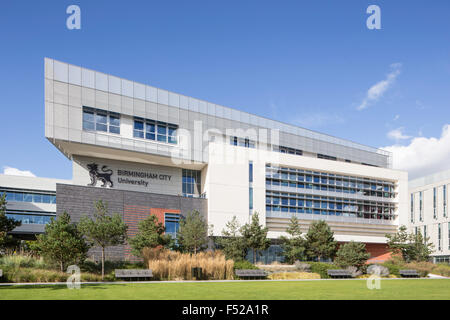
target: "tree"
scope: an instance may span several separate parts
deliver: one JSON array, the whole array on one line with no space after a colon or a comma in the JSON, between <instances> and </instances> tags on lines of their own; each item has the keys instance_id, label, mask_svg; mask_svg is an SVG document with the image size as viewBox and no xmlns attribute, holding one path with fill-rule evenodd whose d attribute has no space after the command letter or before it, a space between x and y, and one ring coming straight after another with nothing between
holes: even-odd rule
<instances>
[{"instance_id":1,"label":"tree","mask_svg":"<svg viewBox=\"0 0 450 320\"><path fill-rule=\"evenodd\" d=\"M340 246L339 250L337 251L336 258L334 262L341 267L355 266L359 271L365 264L370 257L370 254L366 250L366 246L364 243L351 241Z\"/></svg>"},{"instance_id":2,"label":"tree","mask_svg":"<svg viewBox=\"0 0 450 320\"><path fill-rule=\"evenodd\" d=\"M170 235L164 235L165 227L158 219L155 215L151 215L139 223L138 228L138 232L135 237L132 238L128 241L132 249L132 253L136 256L141 257L142 255L142 250L145 248L154 248L160 246L165 246L169 245L172 239Z\"/></svg>"},{"instance_id":3,"label":"tree","mask_svg":"<svg viewBox=\"0 0 450 320\"><path fill-rule=\"evenodd\" d=\"M127 226L123 221L119 214L108 215L107 204L100 200L95 205L94 220L86 216L81 218L78 225L79 229L90 242L95 245L100 247L102 252L102 281L104 278L105 248L122 244L124 244L126 239Z\"/></svg>"},{"instance_id":4,"label":"tree","mask_svg":"<svg viewBox=\"0 0 450 320\"><path fill-rule=\"evenodd\" d=\"M190 252L197 254L198 251L202 250L208 241L208 227L207 223L198 211L194 210L194 211L188 213L186 217L180 221L180 225L177 234L177 239L181 247Z\"/></svg>"},{"instance_id":5,"label":"tree","mask_svg":"<svg viewBox=\"0 0 450 320\"><path fill-rule=\"evenodd\" d=\"M222 237L218 238L216 241L222 249L227 259L231 259L235 261L241 261L245 259L245 245L244 240L240 232L241 227L238 221L236 215L226 224L226 228L222 230Z\"/></svg>"},{"instance_id":6,"label":"tree","mask_svg":"<svg viewBox=\"0 0 450 320\"><path fill-rule=\"evenodd\" d=\"M50 261L57 262L62 273L65 269L69 264L83 262L86 258L89 247L82 235L77 228L76 225L71 223L70 216L65 212L55 219L52 218L50 223L45 226L45 234L39 235L38 234L36 243L33 244L33 248Z\"/></svg>"},{"instance_id":7,"label":"tree","mask_svg":"<svg viewBox=\"0 0 450 320\"><path fill-rule=\"evenodd\" d=\"M389 239L387 243L391 251L395 254L401 254L403 258L406 262L415 261L428 261L432 252L434 247L432 243L429 242L429 238L424 238L420 231L416 234L412 233L408 233L406 226L401 226L398 232L394 234L386 234L386 238Z\"/></svg>"},{"instance_id":8,"label":"tree","mask_svg":"<svg viewBox=\"0 0 450 320\"><path fill-rule=\"evenodd\" d=\"M0 196L0 248L3 248L14 242L12 236L8 234L10 232L16 228L17 227L21 226L21 222L11 218L6 217L6 205L7 203L5 194L4 194Z\"/></svg>"},{"instance_id":9,"label":"tree","mask_svg":"<svg viewBox=\"0 0 450 320\"><path fill-rule=\"evenodd\" d=\"M312 258L317 257L319 262L323 258L333 258L336 252L336 248L337 244L334 239L334 234L328 225L324 220L312 222L310 226L306 235L307 251L308 256Z\"/></svg>"},{"instance_id":10,"label":"tree","mask_svg":"<svg viewBox=\"0 0 450 320\"><path fill-rule=\"evenodd\" d=\"M256 264L256 254L257 250L263 250L267 249L270 245L270 241L271 240L267 239L268 228L260 225L258 213L255 212L252 216L251 222L244 225L241 229L241 233L243 237L244 245L245 243L246 248L251 249L253 254L253 263Z\"/></svg>"},{"instance_id":11,"label":"tree","mask_svg":"<svg viewBox=\"0 0 450 320\"><path fill-rule=\"evenodd\" d=\"M281 235L280 239L282 243L283 255L287 263L293 263L297 260L303 260L305 255L306 247L306 242L302 235L302 234L298 220L295 216L292 216L288 227L286 231L289 236L290 237L282 236Z\"/></svg>"}]
</instances>

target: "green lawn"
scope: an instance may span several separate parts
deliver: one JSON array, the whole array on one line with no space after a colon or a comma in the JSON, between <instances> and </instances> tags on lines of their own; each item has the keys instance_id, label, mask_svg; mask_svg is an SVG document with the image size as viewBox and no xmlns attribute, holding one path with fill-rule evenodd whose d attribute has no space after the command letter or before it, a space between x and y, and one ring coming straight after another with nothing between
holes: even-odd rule
<instances>
[{"instance_id":1,"label":"green lawn","mask_svg":"<svg viewBox=\"0 0 450 320\"><path fill-rule=\"evenodd\" d=\"M428 280L381 280L381 290L369 290L366 286L366 281L362 280L338 281L303 281L299 282L291 281L256 282L194 283L159 283L137 284L114 284L82 285L81 290L70 290L63 286L34 286L0 287L0 300L5 299L9 300L16 299L49 299L53 300L62 299L130 299L166 300L177 299L211 300L220 299L228 300L245 299L265 300L278 299L288 300L293 299L409 299L450 299L450 280Z\"/></svg>"}]
</instances>

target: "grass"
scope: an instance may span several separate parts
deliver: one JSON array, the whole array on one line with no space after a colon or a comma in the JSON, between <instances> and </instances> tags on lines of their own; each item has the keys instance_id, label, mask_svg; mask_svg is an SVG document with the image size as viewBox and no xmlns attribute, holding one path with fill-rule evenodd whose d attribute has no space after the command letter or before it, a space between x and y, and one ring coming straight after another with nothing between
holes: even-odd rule
<instances>
[{"instance_id":1,"label":"grass","mask_svg":"<svg viewBox=\"0 0 450 320\"><path fill-rule=\"evenodd\" d=\"M227 300L298 300L335 299L376 300L380 299L397 300L419 299L442 300L450 300L450 279L434 280L420 279L418 280L381 280L381 290L371 290L367 289L365 280L338 280L316 281L265 281L197 283L159 283L137 284L112 284L82 285L81 290L70 290L63 286L28 286L0 287L0 300L32 299L55 300L105 300L110 299L133 300L216 300L220 299Z\"/></svg>"}]
</instances>

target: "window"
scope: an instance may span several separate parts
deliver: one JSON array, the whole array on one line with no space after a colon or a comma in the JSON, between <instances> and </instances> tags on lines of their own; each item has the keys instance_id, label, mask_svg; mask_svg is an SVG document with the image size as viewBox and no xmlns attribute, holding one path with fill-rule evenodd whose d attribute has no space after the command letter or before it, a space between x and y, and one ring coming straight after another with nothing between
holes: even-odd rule
<instances>
[{"instance_id":1,"label":"window","mask_svg":"<svg viewBox=\"0 0 450 320\"><path fill-rule=\"evenodd\" d=\"M419 220L422 221L423 221L423 213L422 215L423 209L423 193L421 190L419 193Z\"/></svg>"},{"instance_id":2,"label":"window","mask_svg":"<svg viewBox=\"0 0 450 320\"><path fill-rule=\"evenodd\" d=\"M201 187L201 171L184 169L182 171L182 190L183 196L189 197L193 197L194 195L199 196L201 192L200 193Z\"/></svg>"},{"instance_id":3,"label":"window","mask_svg":"<svg viewBox=\"0 0 450 320\"><path fill-rule=\"evenodd\" d=\"M116 134L120 134L120 115L117 113L110 112L98 109L87 107L83 107L83 130L89 131L93 131L108 132Z\"/></svg>"},{"instance_id":4,"label":"window","mask_svg":"<svg viewBox=\"0 0 450 320\"><path fill-rule=\"evenodd\" d=\"M437 199L436 199L437 197L436 193L437 193L436 187L434 187L433 190L433 218L436 219L437 219L436 205Z\"/></svg>"},{"instance_id":5,"label":"window","mask_svg":"<svg viewBox=\"0 0 450 320\"><path fill-rule=\"evenodd\" d=\"M180 215L179 214L169 213L165 213L165 218L164 222L165 228L165 233L169 235L174 239L176 239L179 228Z\"/></svg>"},{"instance_id":6,"label":"window","mask_svg":"<svg viewBox=\"0 0 450 320\"><path fill-rule=\"evenodd\" d=\"M273 150L278 152L283 153L297 155L303 155L303 151L298 149L291 148L283 146L274 146Z\"/></svg>"},{"instance_id":7,"label":"window","mask_svg":"<svg viewBox=\"0 0 450 320\"><path fill-rule=\"evenodd\" d=\"M336 157L322 154L317 154L317 158L329 160L337 161L337 158Z\"/></svg>"},{"instance_id":8,"label":"window","mask_svg":"<svg viewBox=\"0 0 450 320\"><path fill-rule=\"evenodd\" d=\"M410 215L411 223L414 223L414 194L411 194L410 197L410 203L411 201L410 205L411 209L410 207L411 213L410 211L411 217Z\"/></svg>"},{"instance_id":9,"label":"window","mask_svg":"<svg viewBox=\"0 0 450 320\"><path fill-rule=\"evenodd\" d=\"M448 248L450 251L450 222L448 222Z\"/></svg>"},{"instance_id":10,"label":"window","mask_svg":"<svg viewBox=\"0 0 450 320\"><path fill-rule=\"evenodd\" d=\"M249 164L249 182L253 182L253 164L251 161Z\"/></svg>"},{"instance_id":11,"label":"window","mask_svg":"<svg viewBox=\"0 0 450 320\"><path fill-rule=\"evenodd\" d=\"M248 138L239 138L235 136L231 136L233 137L230 137L230 144L234 146L239 146L249 148L255 148L256 144L255 141Z\"/></svg>"},{"instance_id":12,"label":"window","mask_svg":"<svg viewBox=\"0 0 450 320\"><path fill-rule=\"evenodd\" d=\"M51 219L56 216L52 213L48 213L42 214L42 212L30 212L16 211L12 210L6 212L6 216L9 218L22 222L23 225L28 224L32 224L45 225L51 222Z\"/></svg>"},{"instance_id":13,"label":"window","mask_svg":"<svg viewBox=\"0 0 450 320\"><path fill-rule=\"evenodd\" d=\"M424 241L427 242L427 226L425 225L423 226L424 230Z\"/></svg>"},{"instance_id":14,"label":"window","mask_svg":"<svg viewBox=\"0 0 450 320\"><path fill-rule=\"evenodd\" d=\"M447 193L446 189L446 185L443 185L443 216L446 217L447 217L446 203Z\"/></svg>"},{"instance_id":15,"label":"window","mask_svg":"<svg viewBox=\"0 0 450 320\"><path fill-rule=\"evenodd\" d=\"M21 202L42 203L46 203L55 204L56 202L56 196L53 194L48 194L34 193L23 191L24 192L18 191L0 190L0 196L4 194L5 192L6 196L6 201L9 202Z\"/></svg>"},{"instance_id":16,"label":"window","mask_svg":"<svg viewBox=\"0 0 450 320\"><path fill-rule=\"evenodd\" d=\"M177 144L176 130L179 128L176 125L152 120L139 118L134 118L134 129L133 136L136 138L144 138L150 140L172 144Z\"/></svg>"},{"instance_id":17,"label":"window","mask_svg":"<svg viewBox=\"0 0 450 320\"><path fill-rule=\"evenodd\" d=\"M249 189L249 209L252 210L253 208L253 189L251 186Z\"/></svg>"},{"instance_id":18,"label":"window","mask_svg":"<svg viewBox=\"0 0 450 320\"><path fill-rule=\"evenodd\" d=\"M441 223L439 223L438 226L438 250L441 251L442 251L442 232Z\"/></svg>"}]
</instances>

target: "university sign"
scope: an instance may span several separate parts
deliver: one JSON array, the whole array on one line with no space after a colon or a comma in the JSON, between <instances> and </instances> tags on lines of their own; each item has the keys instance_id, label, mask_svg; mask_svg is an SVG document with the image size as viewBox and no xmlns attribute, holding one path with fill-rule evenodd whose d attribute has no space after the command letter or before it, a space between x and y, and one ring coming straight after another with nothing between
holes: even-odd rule
<instances>
[{"instance_id":1,"label":"university sign","mask_svg":"<svg viewBox=\"0 0 450 320\"><path fill-rule=\"evenodd\" d=\"M129 170L117 169L117 182L120 184L124 184L135 185L139 186L148 187L151 180L167 181L170 182L173 176L170 175L157 173L153 172ZM98 181L99 182L103 183L99 186L106 188L105 187L113 188L114 184L111 178L115 172L106 165L101 166L100 170L98 163L91 163L87 165L91 181L87 186L97 186Z\"/></svg>"}]
</instances>

